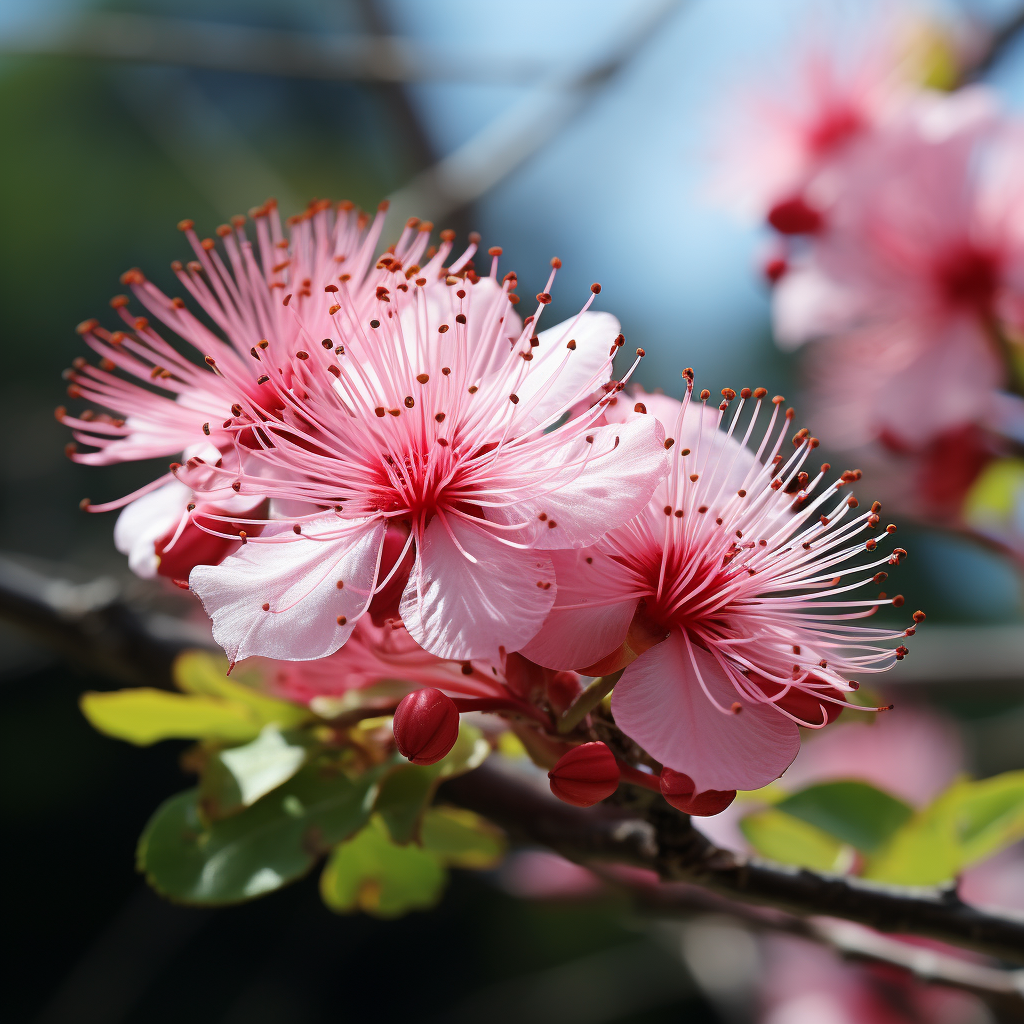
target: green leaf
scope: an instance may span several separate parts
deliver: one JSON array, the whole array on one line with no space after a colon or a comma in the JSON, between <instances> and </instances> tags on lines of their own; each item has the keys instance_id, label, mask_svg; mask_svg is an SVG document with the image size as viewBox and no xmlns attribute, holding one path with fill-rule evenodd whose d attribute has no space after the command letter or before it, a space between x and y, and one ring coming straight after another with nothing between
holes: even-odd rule
<instances>
[{"instance_id":1,"label":"green leaf","mask_svg":"<svg viewBox=\"0 0 1024 1024\"><path fill-rule=\"evenodd\" d=\"M333 910L344 913L362 910L375 916L386 918L399 916L411 910L428 908L436 904L442 894L447 874L435 856L413 844L402 846L393 843L389 837L387 827L379 816L375 815L369 825L351 839L338 846L331 854L321 876L320 887L324 902Z\"/></svg>"},{"instance_id":2,"label":"green leaf","mask_svg":"<svg viewBox=\"0 0 1024 1024\"><path fill-rule=\"evenodd\" d=\"M444 806L427 809L424 815L421 828L421 840L423 848L445 865L455 867L477 870L488 870L497 866L505 854L507 844L503 833L496 826L473 812L459 808Z\"/></svg>"},{"instance_id":3,"label":"green leaf","mask_svg":"<svg viewBox=\"0 0 1024 1024\"><path fill-rule=\"evenodd\" d=\"M867 863L864 877L901 884L938 884L951 880L965 867L984 859L1024 838L1024 772L1016 771L979 781L960 779L895 834L885 848Z\"/></svg>"},{"instance_id":4,"label":"green leaf","mask_svg":"<svg viewBox=\"0 0 1024 1024\"><path fill-rule=\"evenodd\" d=\"M437 787L442 780L475 768L485 759L491 748L476 727L462 723L456 744L444 758L430 766L402 764L391 773L383 784L375 809L382 817L394 842L407 843L417 837L423 812L430 803Z\"/></svg>"},{"instance_id":5,"label":"green leaf","mask_svg":"<svg viewBox=\"0 0 1024 1024\"><path fill-rule=\"evenodd\" d=\"M262 678L257 671L240 672L235 680L227 678L228 662L223 656L199 650L190 650L181 653L176 659L172 670L175 683L182 690L188 693L222 698L237 702L248 708L260 726L273 722L284 728L294 727L310 721L313 717L306 707L265 695L258 690Z\"/></svg>"},{"instance_id":6,"label":"green leaf","mask_svg":"<svg viewBox=\"0 0 1024 1024\"><path fill-rule=\"evenodd\" d=\"M296 774L311 755L313 741L309 734L298 730L283 734L275 724L267 724L256 739L248 744L213 753L203 772L199 790L199 801L204 815L209 819L224 817L252 804Z\"/></svg>"},{"instance_id":7,"label":"green leaf","mask_svg":"<svg viewBox=\"0 0 1024 1024\"><path fill-rule=\"evenodd\" d=\"M741 831L759 853L770 859L785 863L822 871L838 871L843 864L845 852L843 845L833 837L814 826L774 808L771 808L748 816L740 822Z\"/></svg>"},{"instance_id":8,"label":"green leaf","mask_svg":"<svg viewBox=\"0 0 1024 1024\"><path fill-rule=\"evenodd\" d=\"M982 860L1024 838L1024 771L1015 771L967 784L952 810L957 838L962 849L961 862L963 866Z\"/></svg>"},{"instance_id":9,"label":"green leaf","mask_svg":"<svg viewBox=\"0 0 1024 1024\"><path fill-rule=\"evenodd\" d=\"M165 802L146 826L137 848L137 865L154 888L174 901L212 905L241 902L278 888L306 873L322 854L363 827L368 820L381 776L391 766L381 765L352 780L323 762L315 762L248 808L231 817L205 825L200 815L196 789L181 793Z\"/></svg>"},{"instance_id":10,"label":"green leaf","mask_svg":"<svg viewBox=\"0 0 1024 1024\"><path fill-rule=\"evenodd\" d=\"M110 692L85 692L80 699L81 710L90 723L99 731L138 745L148 745L167 738L210 739L228 742L246 742L258 736L262 724L245 705L217 697L179 694L153 688L142 687Z\"/></svg>"},{"instance_id":11,"label":"green leaf","mask_svg":"<svg viewBox=\"0 0 1024 1024\"><path fill-rule=\"evenodd\" d=\"M902 826L911 818L913 811L909 806L896 798L864 782L851 780L826 783L809 787L784 799L776 805L777 809L812 825L865 853L875 853Z\"/></svg>"}]
</instances>

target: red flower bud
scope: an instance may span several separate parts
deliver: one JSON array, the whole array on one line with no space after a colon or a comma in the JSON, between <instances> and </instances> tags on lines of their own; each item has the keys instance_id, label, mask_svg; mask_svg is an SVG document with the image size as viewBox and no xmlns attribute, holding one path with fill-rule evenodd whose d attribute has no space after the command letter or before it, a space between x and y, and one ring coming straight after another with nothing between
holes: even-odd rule
<instances>
[{"instance_id":1,"label":"red flower bud","mask_svg":"<svg viewBox=\"0 0 1024 1024\"><path fill-rule=\"evenodd\" d=\"M609 796L617 789L620 779L620 771L614 756L603 742L588 742L571 749L562 756L549 774L551 792L562 801L580 807L592 806Z\"/></svg>"},{"instance_id":2,"label":"red flower bud","mask_svg":"<svg viewBox=\"0 0 1024 1024\"><path fill-rule=\"evenodd\" d=\"M546 682L546 694L548 702L555 713L560 715L565 712L582 690L580 679L577 673L569 671L557 671Z\"/></svg>"},{"instance_id":3,"label":"red flower bud","mask_svg":"<svg viewBox=\"0 0 1024 1024\"><path fill-rule=\"evenodd\" d=\"M823 218L820 212L812 207L801 197L797 196L777 203L772 207L767 216L768 223L783 235L814 234L823 227Z\"/></svg>"},{"instance_id":4,"label":"red flower bud","mask_svg":"<svg viewBox=\"0 0 1024 1024\"><path fill-rule=\"evenodd\" d=\"M445 694L436 688L425 688L409 694L399 703L394 716L393 729L399 752L414 764L423 765L433 764L443 758L453 747L458 737L460 718L455 703Z\"/></svg>"},{"instance_id":5,"label":"red flower bud","mask_svg":"<svg viewBox=\"0 0 1024 1024\"><path fill-rule=\"evenodd\" d=\"M726 791L709 790L699 793L695 793L695 785L688 775L663 767L660 777L661 792L667 802L675 808L687 814L699 816L708 816L716 814L728 807L736 797L736 790Z\"/></svg>"}]
</instances>

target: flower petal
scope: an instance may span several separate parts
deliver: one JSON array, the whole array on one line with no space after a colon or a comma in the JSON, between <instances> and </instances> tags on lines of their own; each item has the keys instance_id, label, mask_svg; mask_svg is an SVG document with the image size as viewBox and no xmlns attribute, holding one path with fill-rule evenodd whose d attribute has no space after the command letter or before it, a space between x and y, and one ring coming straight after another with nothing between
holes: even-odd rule
<instances>
[{"instance_id":1,"label":"flower petal","mask_svg":"<svg viewBox=\"0 0 1024 1024\"><path fill-rule=\"evenodd\" d=\"M538 634L520 650L525 657L545 667L560 670L578 669L597 663L621 645L627 636L639 599L624 591L621 600L615 603L607 603L615 594L611 589L622 576L621 567L607 555L591 549L552 551L550 557L555 567L557 590L555 602ZM588 605L592 607L570 607L559 611L559 606Z\"/></svg>"},{"instance_id":2,"label":"flower petal","mask_svg":"<svg viewBox=\"0 0 1024 1024\"><path fill-rule=\"evenodd\" d=\"M522 434L541 424L554 414L588 395L610 379L612 369L609 351L620 329L619 320L607 312L587 312L540 333L537 337L538 345L532 349L533 358L529 363L529 372L515 390L519 399L518 412L514 422L514 433ZM566 347L570 341L576 342L573 350Z\"/></svg>"},{"instance_id":3,"label":"flower petal","mask_svg":"<svg viewBox=\"0 0 1024 1024\"><path fill-rule=\"evenodd\" d=\"M343 646L369 603L376 576L385 527L381 519L346 521L330 516L304 524L302 536L274 543L250 542L216 566L196 566L189 575L190 588L198 595L213 623L214 637L233 662L254 655L286 660L303 661L325 657Z\"/></svg>"},{"instance_id":4,"label":"flower petal","mask_svg":"<svg viewBox=\"0 0 1024 1024\"><path fill-rule=\"evenodd\" d=\"M401 602L401 615L409 633L423 648L439 657L458 660L487 659L500 665L500 647L509 653L517 650L538 631L555 598L555 574L550 558L544 553L518 550L506 546L485 529L456 518L437 516L428 525L419 544L417 560ZM463 551L477 559L472 563Z\"/></svg>"},{"instance_id":5,"label":"flower petal","mask_svg":"<svg viewBox=\"0 0 1024 1024\"><path fill-rule=\"evenodd\" d=\"M539 549L578 548L594 544L610 530L624 524L643 511L668 469L668 456L664 446L664 429L656 418L647 415L626 423L593 428L587 435L556 447L544 444L534 459L509 462L515 474L495 487L507 486L514 497L531 483L540 496L519 501L507 508L487 509L488 518L501 523L525 523L526 541Z\"/></svg>"},{"instance_id":6,"label":"flower petal","mask_svg":"<svg viewBox=\"0 0 1024 1024\"><path fill-rule=\"evenodd\" d=\"M192 493L189 487L177 481L172 481L127 504L120 513L114 527L114 542L118 551L129 556L129 567L137 576L150 579L156 575L159 563L155 550L155 542L177 526L185 510Z\"/></svg>"},{"instance_id":7,"label":"flower petal","mask_svg":"<svg viewBox=\"0 0 1024 1024\"><path fill-rule=\"evenodd\" d=\"M683 634L676 629L668 639L647 651L627 669L613 691L612 710L617 725L663 765L691 776L698 790L758 789L777 779L796 756L800 743L798 726L772 707L742 699L714 657L699 647L692 647L692 661ZM710 694L724 708L740 702L743 711L736 714L723 713L711 703L700 685L694 662Z\"/></svg>"}]
</instances>

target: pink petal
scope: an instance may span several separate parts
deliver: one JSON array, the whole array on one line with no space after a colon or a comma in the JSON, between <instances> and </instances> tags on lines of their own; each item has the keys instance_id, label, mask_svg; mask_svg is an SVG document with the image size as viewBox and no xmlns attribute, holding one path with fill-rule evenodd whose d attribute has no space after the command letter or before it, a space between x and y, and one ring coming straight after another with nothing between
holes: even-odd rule
<instances>
[{"instance_id":1,"label":"pink petal","mask_svg":"<svg viewBox=\"0 0 1024 1024\"><path fill-rule=\"evenodd\" d=\"M186 505L192 494L190 488L176 481L172 481L127 504L120 513L114 527L114 542L118 551L129 556L129 567L138 577L149 578L156 576L159 562L155 552L155 542L176 526L185 512Z\"/></svg>"},{"instance_id":2,"label":"pink petal","mask_svg":"<svg viewBox=\"0 0 1024 1024\"><path fill-rule=\"evenodd\" d=\"M600 387L611 378L610 349L620 329L619 321L607 312L587 312L540 333L526 377L516 387L519 412L514 422L516 434L526 433L565 407ZM571 350L566 345L571 340L575 341L575 348Z\"/></svg>"},{"instance_id":3,"label":"pink petal","mask_svg":"<svg viewBox=\"0 0 1024 1024\"><path fill-rule=\"evenodd\" d=\"M495 522L526 523L527 542L542 549L577 548L592 545L613 528L621 526L644 510L655 489L668 472L668 457L664 445L664 429L655 417L639 417L628 423L599 427L529 463L509 467L524 477L511 476L502 483L512 490L537 473L545 473L537 488L546 492L540 497L521 501L506 509L485 510Z\"/></svg>"},{"instance_id":4,"label":"pink petal","mask_svg":"<svg viewBox=\"0 0 1024 1024\"><path fill-rule=\"evenodd\" d=\"M625 639L639 600L623 590L622 599L614 604L605 603L617 595L612 588L621 576L621 566L595 548L581 550L551 551L550 556L555 568L557 591L555 602L538 634L520 650L525 657L545 667L560 670L577 669L595 664L618 648ZM591 607L569 607L560 612L559 606L571 606L590 603Z\"/></svg>"},{"instance_id":5,"label":"pink petal","mask_svg":"<svg viewBox=\"0 0 1024 1024\"><path fill-rule=\"evenodd\" d=\"M727 709L736 701L743 705L740 714L721 713L706 696L698 680L683 634L676 630L667 640L650 649L627 669L613 691L612 709L617 725L663 765L691 776L698 790L753 790L775 781L795 758L800 742L798 726L772 707L742 699L712 654L693 646L693 655L705 685L718 704Z\"/></svg>"},{"instance_id":6,"label":"pink petal","mask_svg":"<svg viewBox=\"0 0 1024 1024\"><path fill-rule=\"evenodd\" d=\"M196 566L189 575L190 588L198 595L213 623L214 637L233 662L254 655L284 660L303 661L325 657L337 651L347 640L367 606L375 581L385 526L381 519L364 520L359 529L352 529L353 523L330 516L303 525L303 536L277 543L250 542L216 566ZM342 526L349 527L343 535L336 536Z\"/></svg>"},{"instance_id":7,"label":"pink petal","mask_svg":"<svg viewBox=\"0 0 1024 1024\"><path fill-rule=\"evenodd\" d=\"M550 558L544 553L508 548L485 529L453 516L437 516L428 525L419 544L417 560L401 602L401 615L409 633L423 648L439 657L458 660L487 659L499 665L501 647L507 652L516 651L538 631L555 598L555 574ZM477 560L472 563L462 551L466 551Z\"/></svg>"}]
</instances>

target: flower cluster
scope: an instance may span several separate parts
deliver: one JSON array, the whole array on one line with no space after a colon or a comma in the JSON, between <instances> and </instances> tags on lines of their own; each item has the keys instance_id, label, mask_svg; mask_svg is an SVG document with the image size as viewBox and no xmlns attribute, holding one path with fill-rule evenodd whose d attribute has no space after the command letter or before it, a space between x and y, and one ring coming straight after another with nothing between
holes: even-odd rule
<instances>
[{"instance_id":1,"label":"flower cluster","mask_svg":"<svg viewBox=\"0 0 1024 1024\"><path fill-rule=\"evenodd\" d=\"M776 340L789 350L812 342L807 361L815 421L830 448L856 451L859 462L880 478L884 498L920 520L962 528L972 520L969 492L995 461L1008 457L1024 432L1024 351L1019 343L1024 322L1024 141L1021 121L1001 113L993 93L978 84L938 91L922 84L894 36L878 33L858 46L814 47L803 57L804 73L793 95L765 112L763 98L750 102L762 114L759 133L751 135L744 161L766 170L756 196L746 191L773 232L774 244L764 269L773 286L772 305ZM1008 521L981 528L1024 553L1024 539Z\"/></svg>"},{"instance_id":2,"label":"flower cluster","mask_svg":"<svg viewBox=\"0 0 1024 1024\"><path fill-rule=\"evenodd\" d=\"M242 217L218 229L221 245L180 224L196 258L173 269L202 316L133 269L122 278L146 315L134 315L128 295L112 300L124 326L109 332L91 319L78 328L100 362L76 361L68 391L109 411L57 414L74 432L71 458L92 464L174 455L167 473L120 501L84 505L95 512L122 507L114 537L137 573L170 577L199 597L231 662L251 657L275 660L268 675L276 692L326 711L393 711L397 748L416 763L433 763L452 747L462 711L502 714L537 761L551 769L552 790L572 803L594 803L625 781L649 787L689 813L712 813L741 789L765 785L785 770L799 749L799 726L822 728L847 706L855 675L883 671L903 656L914 627L870 628L850 624L903 598L855 594L881 582L906 552L882 549L895 527L880 530L879 505L863 511L844 489L856 472L828 482L829 467L810 465L817 439L800 429L783 455L793 414L761 389L693 397L693 371L684 371L684 401L623 390L644 350L613 380L613 362L625 344L614 316L590 308L601 289L596 283L578 315L542 331L539 325L559 266L557 258L531 315L519 318L516 274L498 275L500 249L492 247L487 275L476 272L477 237L456 254L451 231L429 249L432 225L410 219L397 242L378 255L385 206L371 219L348 204L315 203L283 228L273 202L253 211L255 244ZM577 673L602 678L586 691ZM615 685L610 708L598 699Z\"/></svg>"}]
</instances>

